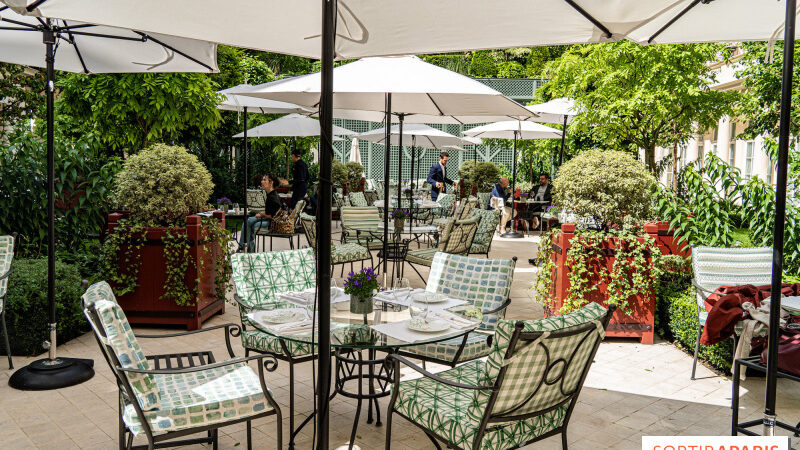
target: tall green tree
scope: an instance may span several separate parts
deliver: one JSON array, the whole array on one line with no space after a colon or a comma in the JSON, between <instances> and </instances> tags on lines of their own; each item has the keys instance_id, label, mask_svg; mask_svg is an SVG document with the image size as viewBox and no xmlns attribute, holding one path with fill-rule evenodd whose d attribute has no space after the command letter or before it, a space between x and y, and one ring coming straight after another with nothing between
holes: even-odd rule
<instances>
[{"instance_id":1,"label":"tall green tree","mask_svg":"<svg viewBox=\"0 0 800 450\"><path fill-rule=\"evenodd\" d=\"M642 46L628 41L612 44L598 44L573 47L556 60L547 65L545 73L550 79L549 90L553 97L567 96L575 99L581 114L569 127L593 131L593 135L602 137L608 146L633 151L644 149L646 163L651 172L656 172L655 147L670 147L675 143L685 142L694 134L713 125L724 115L732 113L738 101L738 93L714 90L709 87L715 80L715 74L708 64L725 56L727 51L725 47L717 44L661 45Z\"/></svg>"},{"instance_id":2,"label":"tall green tree","mask_svg":"<svg viewBox=\"0 0 800 450\"><path fill-rule=\"evenodd\" d=\"M37 118L44 103L44 76L42 71L15 64L0 63L0 142L8 141L10 131L14 126L26 120Z\"/></svg>"}]
</instances>

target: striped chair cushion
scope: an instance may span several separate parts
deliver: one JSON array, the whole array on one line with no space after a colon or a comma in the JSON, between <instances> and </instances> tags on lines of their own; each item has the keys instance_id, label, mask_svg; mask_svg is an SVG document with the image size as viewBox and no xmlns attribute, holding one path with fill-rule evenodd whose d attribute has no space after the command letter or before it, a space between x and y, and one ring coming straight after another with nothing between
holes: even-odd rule
<instances>
[{"instance_id":1,"label":"striped chair cushion","mask_svg":"<svg viewBox=\"0 0 800 450\"><path fill-rule=\"evenodd\" d=\"M406 255L406 261L412 263L426 266L430 267L433 261L434 255L438 252L438 248L426 248L420 249L409 250Z\"/></svg>"},{"instance_id":2,"label":"striped chair cushion","mask_svg":"<svg viewBox=\"0 0 800 450\"><path fill-rule=\"evenodd\" d=\"M704 288L713 291L722 286L729 286L749 284L758 285L769 284L771 280L773 251L768 247L744 248L696 247L692 249L692 259L695 281Z\"/></svg>"},{"instance_id":3,"label":"striped chair cushion","mask_svg":"<svg viewBox=\"0 0 800 450\"><path fill-rule=\"evenodd\" d=\"M14 254L14 236L6 235L4 236L0 236L0 277L10 270ZM8 283L8 278L0 279L0 313L2 313L4 308L4 297L6 294Z\"/></svg>"}]
</instances>

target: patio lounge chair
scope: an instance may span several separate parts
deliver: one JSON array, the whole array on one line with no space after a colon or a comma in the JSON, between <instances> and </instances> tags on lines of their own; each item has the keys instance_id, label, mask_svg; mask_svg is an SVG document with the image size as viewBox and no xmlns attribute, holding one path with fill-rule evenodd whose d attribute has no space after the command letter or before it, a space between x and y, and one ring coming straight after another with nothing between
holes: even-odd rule
<instances>
[{"instance_id":1,"label":"patio lounge chair","mask_svg":"<svg viewBox=\"0 0 800 450\"><path fill-rule=\"evenodd\" d=\"M415 272L424 280L425 280L415 266L416 265L431 267L435 253L440 252L458 255L467 255L472 245L479 222L479 217L473 217L469 219L460 221L448 221L443 231L437 247L411 250L409 250L406 256L406 260Z\"/></svg>"},{"instance_id":2,"label":"patio lounge chair","mask_svg":"<svg viewBox=\"0 0 800 450\"><path fill-rule=\"evenodd\" d=\"M295 397L295 385L294 381L295 365L317 359L309 344L279 339L255 328L246 317L248 313L255 310L266 310L291 306L277 298L278 293L290 291L300 291L316 286L316 269L313 249L303 249L264 253L232 255L231 261L233 273L232 277L236 288L234 298L238 304L242 326L241 339L247 357L252 352L271 355L281 361L287 362L289 366L289 419L290 433L289 446L293 446L295 434L302 428L305 422L295 429L294 425Z\"/></svg>"},{"instance_id":3,"label":"patio lounge chair","mask_svg":"<svg viewBox=\"0 0 800 450\"><path fill-rule=\"evenodd\" d=\"M432 265L426 288L428 292L441 293L453 298L465 300L483 312L482 323L478 329L464 336L436 343L410 347L399 353L416 359L444 364L454 367L458 364L488 355L490 350L490 345L498 320L503 318L511 301L509 297L515 265L517 259L487 259L440 253L436 253Z\"/></svg>"},{"instance_id":4,"label":"patio lounge chair","mask_svg":"<svg viewBox=\"0 0 800 450\"><path fill-rule=\"evenodd\" d=\"M484 254L488 258L495 231L499 223L501 213L497 210L491 209L491 210L475 208L469 213L475 217L479 217L480 221L472 244L468 254Z\"/></svg>"},{"instance_id":5,"label":"patio lounge chair","mask_svg":"<svg viewBox=\"0 0 800 450\"><path fill-rule=\"evenodd\" d=\"M331 272L337 264L342 264L342 275L343 273L345 264L350 263L352 272L354 262L362 261L363 267L363 261L370 260L371 267L373 260L371 252L366 247L353 243L335 244L331 242ZM308 243L317 252L316 220L315 217L301 213L301 220Z\"/></svg>"},{"instance_id":6,"label":"patio lounge chair","mask_svg":"<svg viewBox=\"0 0 800 450\"><path fill-rule=\"evenodd\" d=\"M274 371L278 362L269 354L235 359L230 343L230 336L241 331L236 324L225 324L183 333L135 336L109 285L105 281L89 286L82 298L83 309L105 358L116 379L119 391L119 447L131 449L134 436L144 434L148 442L147 448L204 443L218 447L218 428L246 421L247 449L251 448L251 420L276 414L278 448L282 447L281 411L266 386L263 370ZM208 351L175 354L144 356L137 338L170 338L211 331L224 328L228 352L232 359L222 362L216 362L212 353ZM179 440L174 439L207 431L207 436ZM258 361L258 374L248 365L249 361Z\"/></svg>"},{"instance_id":7,"label":"patio lounge chair","mask_svg":"<svg viewBox=\"0 0 800 450\"><path fill-rule=\"evenodd\" d=\"M705 302L709 295L722 286L732 286L749 284L756 285L771 284L773 250L768 247L741 248L703 247L692 247L692 261L694 276L692 282L697 292L698 320L698 331L692 367L691 380L695 379L697 359L699 350L699 343L708 314L705 308ZM733 339L735 348L736 337L734 333Z\"/></svg>"},{"instance_id":8,"label":"patio lounge chair","mask_svg":"<svg viewBox=\"0 0 800 450\"><path fill-rule=\"evenodd\" d=\"M382 226L382 221L379 215L378 208L373 206L365 207L344 207L341 212L342 225L343 229L342 236L342 242L354 242L371 250L382 248L382 241L369 233L362 233L352 228L355 227L372 227L377 228Z\"/></svg>"},{"instance_id":9,"label":"patio lounge chair","mask_svg":"<svg viewBox=\"0 0 800 450\"><path fill-rule=\"evenodd\" d=\"M386 425L386 450L391 448L392 414L397 414L421 428L439 449L439 440L449 448L464 449L511 449L560 434L563 448L567 449L567 428L583 384L614 308L605 309L597 304L591 303L579 311L536 321L499 321L495 338L487 361L476 360L435 375L397 355L390 355L387 359L394 364L394 381ZM400 362L424 376L421 378L400 382Z\"/></svg>"},{"instance_id":10,"label":"patio lounge chair","mask_svg":"<svg viewBox=\"0 0 800 450\"><path fill-rule=\"evenodd\" d=\"M5 318L5 311L6 313L5 303L8 287L8 280L12 272L11 266L14 255L14 246L16 239L16 232L12 235L0 236L0 324L2 327L5 349L8 359L9 369L13 369L13 365Z\"/></svg>"}]
</instances>

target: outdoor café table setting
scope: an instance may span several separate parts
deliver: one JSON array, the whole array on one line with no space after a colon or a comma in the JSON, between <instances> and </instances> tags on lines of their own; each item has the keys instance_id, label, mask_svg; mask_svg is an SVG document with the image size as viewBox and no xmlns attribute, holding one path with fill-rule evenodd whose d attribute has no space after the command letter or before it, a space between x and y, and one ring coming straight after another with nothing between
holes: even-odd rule
<instances>
[{"instance_id":1,"label":"outdoor caf\u00e9 table setting","mask_svg":"<svg viewBox=\"0 0 800 450\"><path fill-rule=\"evenodd\" d=\"M337 287L331 289L331 324L330 339L335 358L335 379L333 396L339 395L358 400L350 441L354 443L363 399L369 401L367 423L372 423L374 405L377 426L381 425L377 399L389 395L393 377L391 366L385 363L385 355L377 355L378 350L389 354L412 346L435 343L462 336L476 329L481 323L481 317L468 302L419 289L404 288L379 292L369 299L367 310L361 309ZM313 303L313 288L305 291L278 294L279 299L291 302L291 306L276 309L252 311L246 316L256 328L270 335L298 343L317 344L318 330Z\"/></svg>"}]
</instances>

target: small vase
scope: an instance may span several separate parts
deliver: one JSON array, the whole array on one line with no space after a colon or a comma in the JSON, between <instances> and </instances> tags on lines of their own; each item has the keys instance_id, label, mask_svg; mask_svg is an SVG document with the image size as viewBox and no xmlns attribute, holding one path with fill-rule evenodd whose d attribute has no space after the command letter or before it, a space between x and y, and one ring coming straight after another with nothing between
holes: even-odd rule
<instances>
[{"instance_id":1,"label":"small vase","mask_svg":"<svg viewBox=\"0 0 800 450\"><path fill-rule=\"evenodd\" d=\"M396 218L398 219L394 219L394 228L395 234L400 234L404 228L405 218Z\"/></svg>"},{"instance_id":2,"label":"small vase","mask_svg":"<svg viewBox=\"0 0 800 450\"><path fill-rule=\"evenodd\" d=\"M365 297L355 296L351 294L350 297L350 312L354 314L369 314L373 312L373 302L371 296Z\"/></svg>"},{"instance_id":3,"label":"small vase","mask_svg":"<svg viewBox=\"0 0 800 450\"><path fill-rule=\"evenodd\" d=\"M227 213L229 209L229 205L225 204L223 204L220 209L224 212Z\"/></svg>"}]
</instances>

